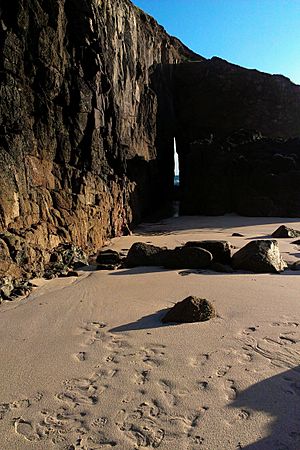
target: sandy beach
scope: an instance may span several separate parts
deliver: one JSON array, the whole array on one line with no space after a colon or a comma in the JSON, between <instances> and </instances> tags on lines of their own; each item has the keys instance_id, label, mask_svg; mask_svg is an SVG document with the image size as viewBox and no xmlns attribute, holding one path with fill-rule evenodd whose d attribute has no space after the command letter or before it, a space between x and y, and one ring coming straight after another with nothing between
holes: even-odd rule
<instances>
[{"instance_id":1,"label":"sandy beach","mask_svg":"<svg viewBox=\"0 0 300 450\"><path fill-rule=\"evenodd\" d=\"M28 298L0 305L0 420L1 450L95 450L101 449L132 450L141 448L158 448L162 450L300 450L300 279L299 272L286 271L280 275L240 273L222 274L209 271L181 270L165 270L155 266L111 271L81 270L79 278L57 279L51 281L37 280L38 286ZM140 226L133 235L114 239L108 248L126 251L137 241L173 248L189 240L216 239L228 240L238 249L252 239L269 237L281 223L300 230L300 221L281 218L248 218L228 215L223 217L178 217ZM162 325L160 320L165 310L189 295L207 298L216 307L217 317L207 322L177 325ZM300 248L291 242L295 239L278 239L282 257L287 261L296 261L300 255ZM234 232L242 233L244 237L231 237Z\"/></svg>"}]
</instances>

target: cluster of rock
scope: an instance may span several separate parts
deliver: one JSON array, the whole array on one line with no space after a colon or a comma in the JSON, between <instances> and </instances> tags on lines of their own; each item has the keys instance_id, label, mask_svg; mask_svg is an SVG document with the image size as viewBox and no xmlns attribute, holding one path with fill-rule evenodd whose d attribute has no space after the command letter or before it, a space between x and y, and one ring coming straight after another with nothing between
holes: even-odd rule
<instances>
[{"instance_id":1,"label":"cluster of rock","mask_svg":"<svg viewBox=\"0 0 300 450\"><path fill-rule=\"evenodd\" d=\"M15 299L21 296L25 296L29 294L34 286L29 280L25 279L14 279L10 276L6 276L0 279L0 305L3 300L10 301Z\"/></svg>"},{"instance_id":2,"label":"cluster of rock","mask_svg":"<svg viewBox=\"0 0 300 450\"><path fill-rule=\"evenodd\" d=\"M58 246L51 252L49 260L45 265L43 269L41 268L38 273L34 271L29 271L25 273L26 277L14 277L3 271L0 272L0 304L2 300L12 300L20 296L25 296L30 293L34 285L29 280L29 279L37 276L49 279L56 277L79 276L75 269L88 265L88 256L81 248L73 244L65 243ZM15 256L17 262L19 257L21 260L26 260L26 249L28 248L21 245L16 248ZM4 262L2 260L2 270Z\"/></svg>"},{"instance_id":3,"label":"cluster of rock","mask_svg":"<svg viewBox=\"0 0 300 450\"><path fill-rule=\"evenodd\" d=\"M89 264L88 257L84 251L79 247L75 245L66 243L67 244L61 244L53 250L51 254L49 263L47 264L43 275L45 279L50 279L59 276L59 277L68 276L79 276L75 269L81 268Z\"/></svg>"},{"instance_id":4,"label":"cluster of rock","mask_svg":"<svg viewBox=\"0 0 300 450\"><path fill-rule=\"evenodd\" d=\"M125 263L125 267L148 266L160 266L170 269L210 269L218 272L231 273L235 270L244 270L259 273L278 273L284 270L288 266L281 257L277 241L275 240L264 239L260 240L253 240L232 255L232 250L233 246L227 241L210 240L200 241L189 241L183 246L172 249L163 248L139 242L133 244L128 253Z\"/></svg>"}]
</instances>

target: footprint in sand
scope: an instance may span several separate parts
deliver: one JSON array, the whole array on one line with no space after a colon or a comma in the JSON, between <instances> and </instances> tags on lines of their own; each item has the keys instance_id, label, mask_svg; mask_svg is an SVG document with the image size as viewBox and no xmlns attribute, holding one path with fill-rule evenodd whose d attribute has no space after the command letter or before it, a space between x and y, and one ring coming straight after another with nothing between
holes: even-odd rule
<instances>
[{"instance_id":1,"label":"footprint in sand","mask_svg":"<svg viewBox=\"0 0 300 450\"><path fill-rule=\"evenodd\" d=\"M198 356L199 357L194 357L190 358L189 363L192 367L196 367L205 365L209 360L210 359L210 355L205 353Z\"/></svg>"},{"instance_id":2,"label":"footprint in sand","mask_svg":"<svg viewBox=\"0 0 300 450\"><path fill-rule=\"evenodd\" d=\"M234 380L229 379L227 380L226 380L224 384L225 392L227 400L228 400L232 401L236 399L237 395L237 389L236 389Z\"/></svg>"},{"instance_id":3,"label":"footprint in sand","mask_svg":"<svg viewBox=\"0 0 300 450\"><path fill-rule=\"evenodd\" d=\"M260 325L255 325L257 326L252 326L248 327L242 331L242 334L248 335L253 333L258 330L259 326Z\"/></svg>"},{"instance_id":4,"label":"footprint in sand","mask_svg":"<svg viewBox=\"0 0 300 450\"><path fill-rule=\"evenodd\" d=\"M209 390L209 383L206 381L200 381L196 384L198 384L198 388L202 391L206 391Z\"/></svg>"},{"instance_id":5,"label":"footprint in sand","mask_svg":"<svg viewBox=\"0 0 300 450\"><path fill-rule=\"evenodd\" d=\"M133 353L129 356L137 356L142 358L143 363L144 363L148 366L153 367L157 367L161 366L165 357L165 353L164 348L165 350L166 346L161 344L149 344L149 346L143 347L136 353Z\"/></svg>"},{"instance_id":6,"label":"footprint in sand","mask_svg":"<svg viewBox=\"0 0 300 450\"><path fill-rule=\"evenodd\" d=\"M82 352L84 351L80 352L79 352L74 355L74 357L77 361L82 362L86 360L86 352Z\"/></svg>"},{"instance_id":7,"label":"footprint in sand","mask_svg":"<svg viewBox=\"0 0 300 450\"><path fill-rule=\"evenodd\" d=\"M79 379L66 380L63 384L68 388L64 391L56 395L58 399L65 403L75 405L77 406L82 405L93 405L97 403L98 399L97 392L98 388L92 380L83 378Z\"/></svg>"},{"instance_id":8,"label":"footprint in sand","mask_svg":"<svg viewBox=\"0 0 300 450\"><path fill-rule=\"evenodd\" d=\"M41 439L41 435L33 428L32 423L21 418L18 418L14 423L15 432L25 438L26 440L31 441L37 441Z\"/></svg>"},{"instance_id":9,"label":"footprint in sand","mask_svg":"<svg viewBox=\"0 0 300 450\"><path fill-rule=\"evenodd\" d=\"M139 385L143 385L147 382L149 382L151 371L152 370L144 370L140 372L138 371L136 371L135 378L135 383Z\"/></svg>"},{"instance_id":10,"label":"footprint in sand","mask_svg":"<svg viewBox=\"0 0 300 450\"><path fill-rule=\"evenodd\" d=\"M126 411L125 409L119 411L116 418L116 424L120 430L122 432L131 440L136 447L145 447L158 448L161 444L165 435L165 431L157 421L157 416L153 416L153 406L147 403L141 403L136 409L131 412Z\"/></svg>"},{"instance_id":11,"label":"footprint in sand","mask_svg":"<svg viewBox=\"0 0 300 450\"><path fill-rule=\"evenodd\" d=\"M0 404L0 421L4 418L6 414L17 409L24 409L28 408L33 404L38 402L43 398L43 394L39 392L33 397L28 399L26 399L16 400L11 402L1 403Z\"/></svg>"},{"instance_id":12,"label":"footprint in sand","mask_svg":"<svg viewBox=\"0 0 300 450\"><path fill-rule=\"evenodd\" d=\"M172 433L177 433L178 438L183 435L187 437L191 441L194 443L200 438L199 433L199 429L202 425L202 422L209 409L209 406L204 406L198 411L196 411L189 415L184 416L178 415L180 416L172 416L168 415L166 419L171 427Z\"/></svg>"},{"instance_id":13,"label":"footprint in sand","mask_svg":"<svg viewBox=\"0 0 300 450\"><path fill-rule=\"evenodd\" d=\"M229 365L225 365L227 366L220 367L216 372L217 377L224 377L228 372L231 368L233 366Z\"/></svg>"},{"instance_id":14,"label":"footprint in sand","mask_svg":"<svg viewBox=\"0 0 300 450\"><path fill-rule=\"evenodd\" d=\"M179 403L181 398L184 397L189 394L188 390L184 389L179 390L175 387L171 381L162 379L163 380L160 380L158 384L160 387L162 393L165 398L166 399L169 406L175 406Z\"/></svg>"}]
</instances>

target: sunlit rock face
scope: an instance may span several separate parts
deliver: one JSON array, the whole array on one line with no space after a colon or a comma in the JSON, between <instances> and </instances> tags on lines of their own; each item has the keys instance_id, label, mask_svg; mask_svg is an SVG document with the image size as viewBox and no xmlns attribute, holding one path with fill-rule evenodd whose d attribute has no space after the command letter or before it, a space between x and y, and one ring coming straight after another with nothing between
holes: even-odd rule
<instances>
[{"instance_id":1,"label":"sunlit rock face","mask_svg":"<svg viewBox=\"0 0 300 450\"><path fill-rule=\"evenodd\" d=\"M170 89L171 67L182 60L196 56L174 38L169 37L155 21L126 0L9 0L0 5L0 132L0 231L20 236L28 248L21 267L27 271L41 269L50 251L61 242L70 241L85 248L99 248L107 238L121 234L170 194L164 189L164 168L171 158L156 159L162 145L173 153L173 122ZM12 270L20 261L11 261ZM7 263L1 272L9 273ZM164 117L162 126L158 121L159 116ZM4 248L10 242L6 235Z\"/></svg>"}]
</instances>

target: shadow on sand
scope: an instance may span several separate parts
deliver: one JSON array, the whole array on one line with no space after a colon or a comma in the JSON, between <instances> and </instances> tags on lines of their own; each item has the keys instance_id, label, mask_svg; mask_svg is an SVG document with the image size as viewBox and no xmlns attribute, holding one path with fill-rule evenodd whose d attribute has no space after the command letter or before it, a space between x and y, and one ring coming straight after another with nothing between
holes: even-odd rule
<instances>
[{"instance_id":1,"label":"shadow on sand","mask_svg":"<svg viewBox=\"0 0 300 450\"><path fill-rule=\"evenodd\" d=\"M299 218L261 217L249 217L239 216L235 214L227 214L222 216L181 216L174 218L163 219L163 221L154 223L144 223L140 225L134 230L136 235L144 236L145 235L151 236L169 234L176 234L177 232L188 231L193 231L207 229L222 233L226 232L226 230L230 230L242 232L243 227L247 227L272 224L275 232L277 225L287 225L291 223L299 222ZM220 226L220 217L221 219L222 226Z\"/></svg>"},{"instance_id":2,"label":"shadow on sand","mask_svg":"<svg viewBox=\"0 0 300 450\"><path fill-rule=\"evenodd\" d=\"M268 430L269 436L246 446L240 446L245 450L300 450L300 366L297 367L269 378L258 383L239 393L238 397L231 403L230 407L242 409L246 413L250 413L250 421L251 419L251 411L261 411L272 417Z\"/></svg>"},{"instance_id":3,"label":"shadow on sand","mask_svg":"<svg viewBox=\"0 0 300 450\"><path fill-rule=\"evenodd\" d=\"M165 324L161 322L162 317L170 310L170 308L166 308L149 315L141 317L141 318L134 322L129 323L113 328L109 330L112 334L113 333L136 330L141 330L157 328L173 326L180 325L176 323L169 323Z\"/></svg>"}]
</instances>

